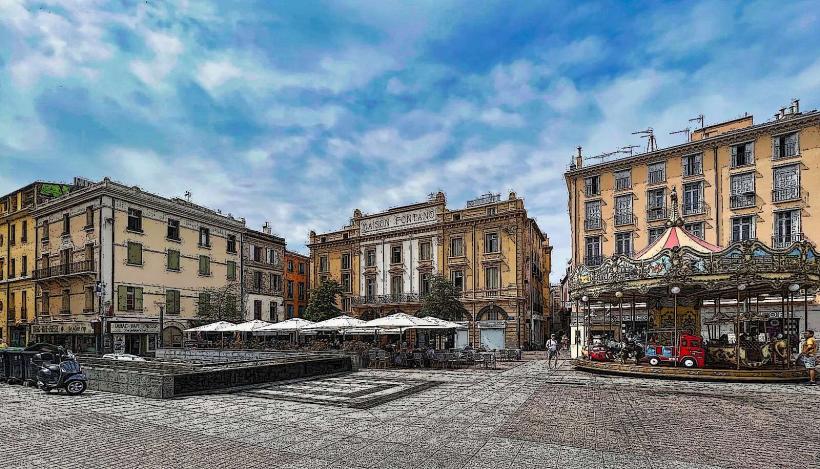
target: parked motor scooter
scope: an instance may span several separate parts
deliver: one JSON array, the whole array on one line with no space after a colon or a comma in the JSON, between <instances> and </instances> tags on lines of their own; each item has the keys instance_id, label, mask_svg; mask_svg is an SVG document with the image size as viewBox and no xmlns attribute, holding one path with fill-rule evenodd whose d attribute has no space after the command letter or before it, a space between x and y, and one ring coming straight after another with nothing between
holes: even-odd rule
<instances>
[{"instance_id":1,"label":"parked motor scooter","mask_svg":"<svg viewBox=\"0 0 820 469\"><path fill-rule=\"evenodd\" d=\"M88 380L87 376L82 370L74 355L70 352L65 352L61 347L54 357L56 363L52 363L44 357L42 353L39 353L34 356L35 363L39 364L40 368L37 374L37 382L38 388L48 393L55 389L63 389L68 395L78 395L82 393L86 390Z\"/></svg>"}]
</instances>

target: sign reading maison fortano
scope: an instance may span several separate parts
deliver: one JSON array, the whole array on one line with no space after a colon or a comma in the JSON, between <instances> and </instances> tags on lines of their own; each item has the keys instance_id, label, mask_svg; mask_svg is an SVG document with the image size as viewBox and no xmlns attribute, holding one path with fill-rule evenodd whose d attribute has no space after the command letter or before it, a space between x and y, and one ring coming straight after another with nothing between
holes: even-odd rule
<instances>
[{"instance_id":1,"label":"sign reading maison fortano","mask_svg":"<svg viewBox=\"0 0 820 469\"><path fill-rule=\"evenodd\" d=\"M434 224L437 219L437 211L435 207L430 207L378 216L360 221L360 234L364 235L404 228L408 228Z\"/></svg>"}]
</instances>

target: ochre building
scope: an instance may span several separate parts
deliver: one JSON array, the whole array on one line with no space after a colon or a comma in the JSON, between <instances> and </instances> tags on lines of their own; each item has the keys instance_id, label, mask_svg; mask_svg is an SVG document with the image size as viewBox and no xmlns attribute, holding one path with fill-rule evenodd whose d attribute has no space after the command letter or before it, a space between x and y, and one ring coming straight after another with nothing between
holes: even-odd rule
<instances>
[{"instance_id":1,"label":"ochre building","mask_svg":"<svg viewBox=\"0 0 820 469\"><path fill-rule=\"evenodd\" d=\"M284 293L285 319L297 317L302 317L308 302L310 286L310 278L309 274L310 258L301 254L291 251L286 250L285 253Z\"/></svg>"},{"instance_id":2,"label":"ochre building","mask_svg":"<svg viewBox=\"0 0 820 469\"><path fill-rule=\"evenodd\" d=\"M461 300L468 312L462 321L469 327L458 335L457 345L482 344L491 349L514 348L543 344L548 331L549 303L549 281L551 250L548 238L527 214L523 200L512 193L503 201L499 195L489 194L468 202L464 209L447 209L445 195L439 191L424 202L390 209L384 212L367 215L356 209L349 225L338 231L310 235L311 281L337 280L346 292L339 305L344 311L366 320L398 312L414 314L419 310L433 275L442 275L450 279L461 294Z\"/></svg>"}]
</instances>

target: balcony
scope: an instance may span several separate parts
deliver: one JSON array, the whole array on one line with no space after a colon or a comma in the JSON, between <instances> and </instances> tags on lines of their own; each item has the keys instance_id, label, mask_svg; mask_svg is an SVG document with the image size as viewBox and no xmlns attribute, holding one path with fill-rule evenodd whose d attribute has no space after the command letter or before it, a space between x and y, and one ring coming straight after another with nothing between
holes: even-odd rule
<instances>
[{"instance_id":1,"label":"balcony","mask_svg":"<svg viewBox=\"0 0 820 469\"><path fill-rule=\"evenodd\" d=\"M666 177L665 170L653 170L648 172L648 184L658 184L666 182Z\"/></svg>"},{"instance_id":2,"label":"balcony","mask_svg":"<svg viewBox=\"0 0 820 469\"><path fill-rule=\"evenodd\" d=\"M683 208L683 216L689 216L705 214L708 210L708 206L705 202L701 200L688 203L684 203Z\"/></svg>"},{"instance_id":3,"label":"balcony","mask_svg":"<svg viewBox=\"0 0 820 469\"><path fill-rule=\"evenodd\" d=\"M63 264L41 268L34 271L34 279L41 280L49 278L94 273L95 269L94 260L85 260L68 264Z\"/></svg>"},{"instance_id":4,"label":"balcony","mask_svg":"<svg viewBox=\"0 0 820 469\"><path fill-rule=\"evenodd\" d=\"M636 218L631 211L630 212L616 213L614 218L615 226L619 226L632 225L636 223Z\"/></svg>"},{"instance_id":5,"label":"balcony","mask_svg":"<svg viewBox=\"0 0 820 469\"><path fill-rule=\"evenodd\" d=\"M421 301L426 295L422 294L412 293L410 294L399 294L377 295L352 297L350 298L352 306L363 305L381 305L404 304L420 303Z\"/></svg>"},{"instance_id":6,"label":"balcony","mask_svg":"<svg viewBox=\"0 0 820 469\"><path fill-rule=\"evenodd\" d=\"M647 220L652 221L665 220L668 216L666 207L647 207Z\"/></svg>"},{"instance_id":7,"label":"balcony","mask_svg":"<svg viewBox=\"0 0 820 469\"><path fill-rule=\"evenodd\" d=\"M603 228L603 223L602 218L598 217L596 218L588 218L584 220L584 226L585 230L599 230Z\"/></svg>"},{"instance_id":8,"label":"balcony","mask_svg":"<svg viewBox=\"0 0 820 469\"><path fill-rule=\"evenodd\" d=\"M584 259L584 264L589 267L600 266L603 262L604 257L600 255L596 255L594 256L586 256Z\"/></svg>"},{"instance_id":9,"label":"balcony","mask_svg":"<svg viewBox=\"0 0 820 469\"><path fill-rule=\"evenodd\" d=\"M774 235L772 238L772 247L776 249L783 249L788 247L797 242L803 241L804 237L803 233L789 233L782 235Z\"/></svg>"},{"instance_id":10,"label":"balcony","mask_svg":"<svg viewBox=\"0 0 820 469\"><path fill-rule=\"evenodd\" d=\"M747 193L731 195L730 198L730 209L738 209L752 207L756 206L756 194L753 192L747 192Z\"/></svg>"},{"instance_id":11,"label":"balcony","mask_svg":"<svg viewBox=\"0 0 820 469\"><path fill-rule=\"evenodd\" d=\"M800 187L796 185L776 188L772 191L772 201L776 203L781 202L796 200L800 199Z\"/></svg>"}]
</instances>

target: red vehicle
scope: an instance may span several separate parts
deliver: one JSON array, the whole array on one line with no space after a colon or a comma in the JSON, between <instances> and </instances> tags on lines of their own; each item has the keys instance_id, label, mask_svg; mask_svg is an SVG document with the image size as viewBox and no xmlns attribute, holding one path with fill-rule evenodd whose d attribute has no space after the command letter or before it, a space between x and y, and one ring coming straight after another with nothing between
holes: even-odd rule
<instances>
[{"instance_id":1,"label":"red vehicle","mask_svg":"<svg viewBox=\"0 0 820 469\"><path fill-rule=\"evenodd\" d=\"M646 354L644 360L653 366L657 366L665 362L672 363L678 363L686 368L701 368L705 366L706 351L703 347L703 339L699 336L683 334L679 337L678 351L673 351L674 347L650 344L646 346Z\"/></svg>"},{"instance_id":2,"label":"red vehicle","mask_svg":"<svg viewBox=\"0 0 820 469\"><path fill-rule=\"evenodd\" d=\"M593 361L612 361L613 357L609 349L605 346L600 344L594 345L585 345L582 349L582 356L587 358Z\"/></svg>"}]
</instances>

